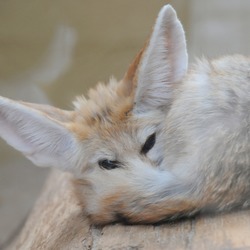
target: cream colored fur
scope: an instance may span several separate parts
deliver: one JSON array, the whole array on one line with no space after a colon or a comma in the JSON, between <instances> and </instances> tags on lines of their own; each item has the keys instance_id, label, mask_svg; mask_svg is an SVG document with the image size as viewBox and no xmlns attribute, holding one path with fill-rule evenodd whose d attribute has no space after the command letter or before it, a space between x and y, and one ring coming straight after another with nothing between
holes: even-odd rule
<instances>
[{"instance_id":1,"label":"cream colored fur","mask_svg":"<svg viewBox=\"0 0 250 250\"><path fill-rule=\"evenodd\" d=\"M248 207L250 200L250 59L239 55L229 56L212 61L202 60L188 69L188 61L184 31L172 7L167 4L160 12L151 36L145 47L138 55L121 81L111 80L108 85L99 84L96 89L90 90L88 97L78 97L74 103L75 111L65 111L47 106L12 101L2 97L0 101L0 135L12 146L23 153L39 166L49 166L71 172L76 195L93 223L101 224L121 220L127 223L153 223L169 219L192 215L200 211L221 211Z\"/></svg>"}]
</instances>

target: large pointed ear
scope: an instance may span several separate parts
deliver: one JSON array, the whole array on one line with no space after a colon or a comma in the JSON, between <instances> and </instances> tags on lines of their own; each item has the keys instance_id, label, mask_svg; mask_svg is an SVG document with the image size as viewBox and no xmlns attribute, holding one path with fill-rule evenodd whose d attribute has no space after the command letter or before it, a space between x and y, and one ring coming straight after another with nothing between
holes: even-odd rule
<instances>
[{"instance_id":1,"label":"large pointed ear","mask_svg":"<svg viewBox=\"0 0 250 250\"><path fill-rule=\"evenodd\" d=\"M79 148L78 142L74 135L67 127L66 121L68 122L71 116L70 112L61 110L48 106L38 105L13 101L6 98L0 97L0 136L10 145L21 152L36 165L43 167L49 166L58 168L62 170L73 172L76 165Z\"/></svg>"},{"instance_id":2,"label":"large pointed ear","mask_svg":"<svg viewBox=\"0 0 250 250\"><path fill-rule=\"evenodd\" d=\"M181 24L177 17L174 9L170 5L166 5L161 10L156 21L154 28L147 47L142 56L138 71L137 87L135 97L134 113L141 113L149 110L163 108L171 104L173 96L173 92L177 85L183 78L187 72L188 58L186 50L186 44L184 32Z\"/></svg>"}]
</instances>

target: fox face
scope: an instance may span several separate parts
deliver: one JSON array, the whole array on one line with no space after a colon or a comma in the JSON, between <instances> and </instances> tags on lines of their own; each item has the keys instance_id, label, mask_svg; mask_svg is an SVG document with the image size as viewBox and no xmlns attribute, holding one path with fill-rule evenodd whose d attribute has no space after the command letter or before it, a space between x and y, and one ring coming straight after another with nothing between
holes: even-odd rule
<instances>
[{"instance_id":1,"label":"fox face","mask_svg":"<svg viewBox=\"0 0 250 250\"><path fill-rule=\"evenodd\" d=\"M92 222L99 223L106 223L111 221L122 220L128 222L141 222L140 209L130 219L130 213L134 208L133 203L144 203L143 198L145 188L157 195L158 191L154 184L156 179L163 183L171 176L161 171L165 168L161 166L163 159L163 146L160 140L156 139L163 133L162 122L165 116L163 111L137 114L136 115L134 110L133 93L128 94L120 89L130 83L126 79L119 83L112 79L108 86L98 86L96 90L92 90L89 94L90 99L86 100L79 97L75 103L76 108L75 112L80 112L75 115L76 119L73 123L71 128L83 143L83 149L84 158L81 164L80 172L74 182L76 194L90 217ZM99 107L95 105L103 98ZM119 87L114 93L115 86ZM111 91L112 96L108 97ZM104 96L106 92L108 96ZM137 197L141 197L140 201ZM143 206L147 204L140 204Z\"/></svg>"},{"instance_id":2,"label":"fox face","mask_svg":"<svg viewBox=\"0 0 250 250\"><path fill-rule=\"evenodd\" d=\"M93 224L102 224L118 221L129 223L154 223L169 219L192 215L200 211L222 211L240 207L248 207L250 202L250 115L249 108L250 84L249 77L250 59L238 55L226 57L212 61L202 60L188 70L188 59L184 31L171 5L165 5L160 12L150 38L132 63L121 82L112 78L107 85L101 84L89 91L88 97L77 97L74 103L74 111L67 111L48 106L14 101L0 97L0 135L8 143L21 152L38 166L50 166L65 171L71 172L76 195Z\"/></svg>"}]
</instances>

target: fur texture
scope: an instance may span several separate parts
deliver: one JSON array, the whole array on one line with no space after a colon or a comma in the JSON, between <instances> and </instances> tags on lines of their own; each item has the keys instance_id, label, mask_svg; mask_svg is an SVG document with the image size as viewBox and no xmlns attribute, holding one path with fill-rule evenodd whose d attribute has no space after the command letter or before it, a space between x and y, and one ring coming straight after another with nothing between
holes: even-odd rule
<instances>
[{"instance_id":1,"label":"fur texture","mask_svg":"<svg viewBox=\"0 0 250 250\"><path fill-rule=\"evenodd\" d=\"M184 31L172 7L166 4L161 10L155 24L151 37L142 50L137 56L122 80L111 79L108 85L101 84L89 92L88 98L78 97L74 103L75 107L74 111L65 111L47 106L11 101L5 98L0 98L0 135L11 145L22 152L39 166L50 166L73 173L76 193L87 214L93 223L102 224L120 220L127 223L154 223L169 219L192 215L199 211L220 211L249 206L250 198L250 59L239 55L229 56L212 61L202 60L188 70L188 61Z\"/></svg>"}]
</instances>

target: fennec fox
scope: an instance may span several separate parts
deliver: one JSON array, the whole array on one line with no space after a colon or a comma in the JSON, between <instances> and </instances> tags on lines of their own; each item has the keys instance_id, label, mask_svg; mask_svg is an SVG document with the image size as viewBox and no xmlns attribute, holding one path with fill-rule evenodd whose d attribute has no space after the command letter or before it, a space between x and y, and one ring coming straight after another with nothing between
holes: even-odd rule
<instances>
[{"instance_id":1,"label":"fennec fox","mask_svg":"<svg viewBox=\"0 0 250 250\"><path fill-rule=\"evenodd\" d=\"M131 223L154 223L169 219L192 215L200 211L225 211L240 207L244 208L250 205L250 59L239 55L225 57L213 61L201 60L188 71L188 58L184 32L174 10L170 5L166 5L161 10L155 24L151 37L129 68L123 79L119 82L113 79L106 85L100 84L89 92L88 98L78 97L74 103L75 109L69 112L48 106L14 101L1 97L0 102L0 136L38 166L49 166L73 173L76 194L93 224L104 224L119 220Z\"/></svg>"}]
</instances>

